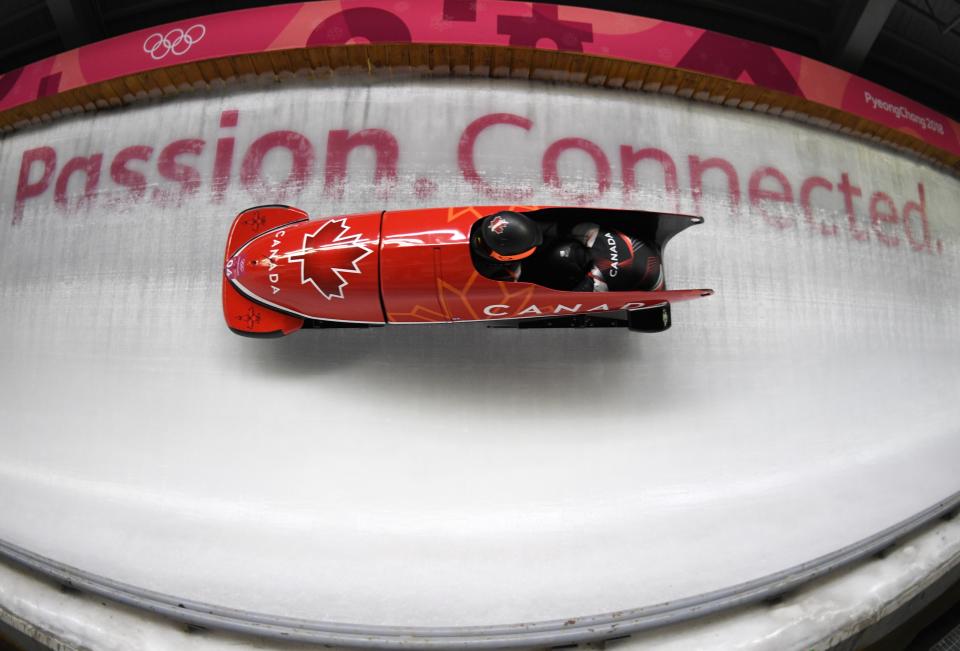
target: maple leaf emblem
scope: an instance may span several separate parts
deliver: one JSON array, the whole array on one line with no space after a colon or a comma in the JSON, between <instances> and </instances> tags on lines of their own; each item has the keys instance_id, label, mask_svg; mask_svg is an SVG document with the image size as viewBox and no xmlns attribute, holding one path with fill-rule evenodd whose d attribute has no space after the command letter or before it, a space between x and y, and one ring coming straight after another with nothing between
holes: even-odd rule
<instances>
[{"instance_id":1,"label":"maple leaf emblem","mask_svg":"<svg viewBox=\"0 0 960 651\"><path fill-rule=\"evenodd\" d=\"M360 241L362 234L356 233L347 235L350 229L346 222L346 218L328 220L312 233L304 236L302 250L289 253L287 257L289 261L299 263L301 268L301 284L312 284L325 299L343 298L343 290L350 283L345 274L360 274L359 262L372 253L371 249ZM322 252L322 264L314 264L308 269L305 256Z\"/></svg>"}]
</instances>

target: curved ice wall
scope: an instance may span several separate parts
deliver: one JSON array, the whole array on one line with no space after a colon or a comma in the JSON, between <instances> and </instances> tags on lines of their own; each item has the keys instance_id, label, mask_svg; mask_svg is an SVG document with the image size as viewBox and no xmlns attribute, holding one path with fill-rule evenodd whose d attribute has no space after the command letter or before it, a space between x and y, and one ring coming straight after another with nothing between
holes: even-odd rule
<instances>
[{"instance_id":1,"label":"curved ice wall","mask_svg":"<svg viewBox=\"0 0 960 651\"><path fill-rule=\"evenodd\" d=\"M782 119L655 95L523 82L365 79L243 87L70 118L7 135L0 142L0 445L0 538L54 559L137 586L222 605L328 621L415 625L499 624L591 614L658 603L740 583L815 558L893 524L957 491L960 410L959 181L886 148ZM673 330L653 337L617 331L510 331L471 325L299 333L282 341L251 341L231 335L220 317L220 269L226 228L239 209L265 202L290 202L317 216L389 208L486 203L577 204L699 213L707 220L673 242L665 260L671 287L713 287L715 297L675 307Z\"/></svg>"}]
</instances>

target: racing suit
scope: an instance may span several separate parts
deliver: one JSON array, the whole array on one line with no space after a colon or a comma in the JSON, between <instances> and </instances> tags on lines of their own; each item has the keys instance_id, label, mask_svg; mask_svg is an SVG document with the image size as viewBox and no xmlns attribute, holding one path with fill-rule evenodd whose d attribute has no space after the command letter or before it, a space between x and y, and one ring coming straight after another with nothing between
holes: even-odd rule
<instances>
[{"instance_id":1,"label":"racing suit","mask_svg":"<svg viewBox=\"0 0 960 651\"><path fill-rule=\"evenodd\" d=\"M594 223L583 222L568 230L552 223L537 224L543 235L543 243L533 255L521 261L500 262L478 254L474 255L474 264L483 276L496 280L529 282L564 291L618 291L662 289L664 285L660 254L655 247L612 228L606 228Z\"/></svg>"},{"instance_id":2,"label":"racing suit","mask_svg":"<svg viewBox=\"0 0 960 651\"><path fill-rule=\"evenodd\" d=\"M545 245L543 255L531 260L523 270L520 279L556 289L571 291L618 291L662 289L664 283L660 256L655 247L612 228L602 227L594 223L580 223L571 229L567 236L551 246Z\"/></svg>"}]
</instances>

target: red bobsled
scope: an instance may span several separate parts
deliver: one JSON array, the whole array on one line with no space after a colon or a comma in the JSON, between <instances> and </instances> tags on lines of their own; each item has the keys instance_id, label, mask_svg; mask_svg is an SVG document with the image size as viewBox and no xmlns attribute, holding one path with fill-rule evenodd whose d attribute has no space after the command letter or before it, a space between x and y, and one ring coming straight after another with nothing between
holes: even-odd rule
<instances>
[{"instance_id":1,"label":"red bobsled","mask_svg":"<svg viewBox=\"0 0 960 651\"><path fill-rule=\"evenodd\" d=\"M528 206L476 206L378 212L311 219L303 210L272 204L245 210L236 217L227 240L222 291L224 313L228 326L237 334L259 337L282 336L303 328L354 327L360 326L484 321L502 327L572 327L627 326L634 331L657 332L670 327L670 303L712 295L711 289L589 292L562 291L526 282L503 282L480 275L470 252L471 229L486 216L504 210L524 213L534 220L571 223L587 221L614 228L655 246L659 254L670 238L691 225L702 223L702 218L640 211Z\"/></svg>"}]
</instances>

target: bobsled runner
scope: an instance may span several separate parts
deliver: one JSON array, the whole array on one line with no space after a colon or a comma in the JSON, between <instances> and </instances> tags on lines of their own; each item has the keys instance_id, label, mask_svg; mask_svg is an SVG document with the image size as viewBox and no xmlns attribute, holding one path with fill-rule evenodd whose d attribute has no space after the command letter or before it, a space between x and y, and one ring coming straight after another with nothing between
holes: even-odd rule
<instances>
[{"instance_id":1,"label":"bobsled runner","mask_svg":"<svg viewBox=\"0 0 960 651\"><path fill-rule=\"evenodd\" d=\"M692 225L702 223L702 217L640 211L569 207L510 206L473 206L378 212L311 219L302 209L269 204L244 210L235 218L227 239L221 297L227 326L237 334L256 337L279 337L301 329L482 321L497 327L537 328L622 326L638 332L661 332L671 326L670 303L712 295L712 289L666 290L662 274L662 250L672 237ZM612 233L625 242L643 242L660 275L652 289L595 291L566 290L527 280L525 272L516 279L496 279L484 271L473 248L481 223L495 229L501 224L485 218L504 212L519 213L539 225L549 224L556 232L575 232L578 224L588 223L603 245L608 237L615 264L633 255L629 247L618 260ZM529 267L538 259L534 256L521 262ZM549 277L549 267L535 277Z\"/></svg>"}]
</instances>

